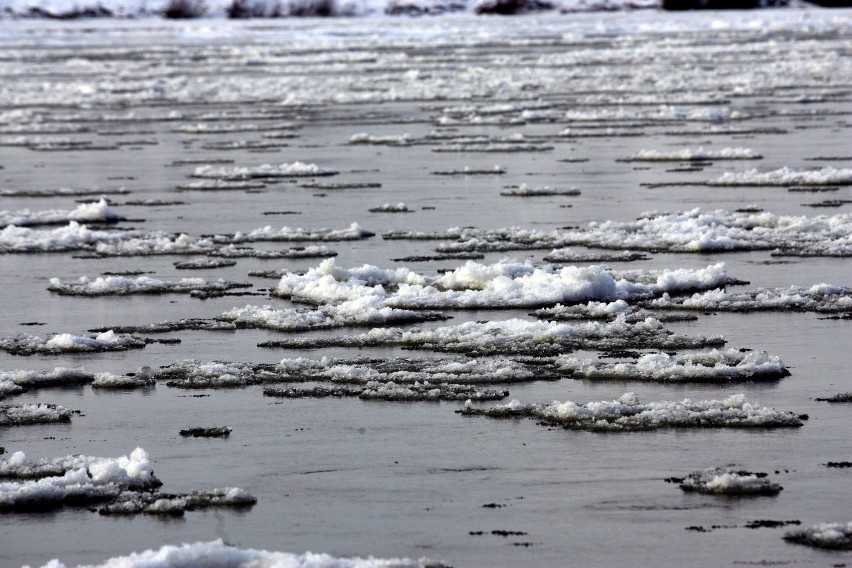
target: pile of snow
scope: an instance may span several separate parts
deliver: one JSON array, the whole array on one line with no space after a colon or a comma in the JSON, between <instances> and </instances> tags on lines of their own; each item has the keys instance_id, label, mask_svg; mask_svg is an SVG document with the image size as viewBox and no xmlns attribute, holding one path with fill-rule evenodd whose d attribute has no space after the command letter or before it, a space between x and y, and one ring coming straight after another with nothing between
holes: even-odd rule
<instances>
[{"instance_id":1,"label":"pile of snow","mask_svg":"<svg viewBox=\"0 0 852 568\"><path fill-rule=\"evenodd\" d=\"M70 421L72 411L60 405L37 403L39 404L21 403L20 404L0 405L0 427L7 426L11 426L65 422Z\"/></svg>"},{"instance_id":2,"label":"pile of snow","mask_svg":"<svg viewBox=\"0 0 852 568\"><path fill-rule=\"evenodd\" d=\"M683 479L679 486L683 491L704 493L708 494L732 496L755 495L776 495L782 490L781 486L770 481L765 473L756 473L738 470L730 467L723 468L713 468L692 472Z\"/></svg>"},{"instance_id":3,"label":"pile of snow","mask_svg":"<svg viewBox=\"0 0 852 568\"><path fill-rule=\"evenodd\" d=\"M20 227L40 225L63 225L73 221L80 223L112 223L124 220L122 216L110 209L106 200L102 197L98 202L82 204L70 211L62 210L31 211L25 210L13 212L9 211L0 211L0 227L14 225Z\"/></svg>"},{"instance_id":4,"label":"pile of snow","mask_svg":"<svg viewBox=\"0 0 852 568\"><path fill-rule=\"evenodd\" d=\"M633 393L626 393L617 400L578 404L572 401L562 402L557 401L547 404L521 404L517 399L507 404L485 409L476 408L467 402L460 413L466 415L482 415L495 418L515 418L526 417L538 420L547 425L561 426L567 429L612 432L649 430L668 428L774 428L803 426L802 419L794 413L778 411L768 407L760 407L747 401L742 394L733 395L723 400L694 401L690 400L640 403Z\"/></svg>"},{"instance_id":5,"label":"pile of snow","mask_svg":"<svg viewBox=\"0 0 852 568\"><path fill-rule=\"evenodd\" d=\"M147 342L142 338L126 335L119 335L110 330L91 336L79 336L71 334L58 334L48 338L23 334L13 338L0 338L0 349L16 355L50 354L67 353L121 351L144 348Z\"/></svg>"},{"instance_id":6,"label":"pile of snow","mask_svg":"<svg viewBox=\"0 0 852 568\"><path fill-rule=\"evenodd\" d=\"M470 261L455 269L438 276L419 274L404 268L388 270L369 265L353 269L338 269L332 258L302 274L284 274L274 294L316 304L341 302L370 296L381 300L389 307L404 309L475 309L486 308L503 309L536 307L565 303L622 299L641 299L658 296L663 293L697 289L701 290L723 286L727 280L727 271L723 263L696 270L638 271L622 277L601 266L578 267L574 266L556 267L548 265L539 268L528 261L523 262L507 260L488 265Z\"/></svg>"},{"instance_id":7,"label":"pile of snow","mask_svg":"<svg viewBox=\"0 0 852 568\"><path fill-rule=\"evenodd\" d=\"M216 166L212 165L200 166L195 169L192 175L197 178L207 178L223 180L270 179L301 177L329 176L338 175L337 171L321 168L315 164L309 164L297 161L292 163L284 163L276 165L267 164L251 167L229 166Z\"/></svg>"},{"instance_id":8,"label":"pile of snow","mask_svg":"<svg viewBox=\"0 0 852 568\"><path fill-rule=\"evenodd\" d=\"M852 185L852 169L845 169L828 167L812 170L797 170L786 167L762 173L754 169L739 173L726 172L716 180L711 182L712 185L725 186L816 186L839 185Z\"/></svg>"},{"instance_id":9,"label":"pile of snow","mask_svg":"<svg viewBox=\"0 0 852 568\"><path fill-rule=\"evenodd\" d=\"M824 523L818 524L806 529L791 531L784 535L784 540L819 548L838 550L852 550L852 521L845 523Z\"/></svg>"},{"instance_id":10,"label":"pile of snow","mask_svg":"<svg viewBox=\"0 0 852 568\"><path fill-rule=\"evenodd\" d=\"M148 550L122 557L114 557L97 566L89 568L148 568L154 566L165 568L183 568L192 566L196 568L246 567L251 566L270 568L423 568L434 564L427 560L414 561L408 559L342 558L329 555L308 552L302 555L251 549L241 549L225 544L221 539L210 542L201 542L177 546L167 545L157 550ZM42 568L71 568L55 558Z\"/></svg>"},{"instance_id":11,"label":"pile of snow","mask_svg":"<svg viewBox=\"0 0 852 568\"><path fill-rule=\"evenodd\" d=\"M380 326L384 325L438 320L447 318L441 314L420 311L418 312L387 307L379 298L367 296L345 301L336 305L324 305L316 309L294 309L247 305L243 308L235 308L224 313L219 318L225 321L232 322L239 328L260 328L288 332L356 326Z\"/></svg>"},{"instance_id":12,"label":"pile of snow","mask_svg":"<svg viewBox=\"0 0 852 568\"><path fill-rule=\"evenodd\" d=\"M66 282L56 278L51 278L48 290L64 295L87 296L182 293L201 292L219 292L237 288L252 287L250 283L231 282L220 279L213 281L207 281L201 278L185 278L175 281L166 281L144 276L133 278L118 276L97 277L93 280L84 276L73 282Z\"/></svg>"},{"instance_id":13,"label":"pile of snow","mask_svg":"<svg viewBox=\"0 0 852 568\"><path fill-rule=\"evenodd\" d=\"M629 158L621 161L697 161L720 160L751 160L762 159L762 156L751 149L739 147L731 148L728 147L716 150L705 150L702 146L695 150L687 148L675 151L641 150Z\"/></svg>"},{"instance_id":14,"label":"pile of snow","mask_svg":"<svg viewBox=\"0 0 852 568\"><path fill-rule=\"evenodd\" d=\"M806 288L797 287L766 289L760 288L753 292L729 293L723 290L713 290L701 293L696 293L688 297L672 297L666 294L647 303L647 308L664 310L671 309L681 310L722 311L742 312L771 310L784 311L810 311L827 313L848 312L852 311L852 289L823 283Z\"/></svg>"},{"instance_id":15,"label":"pile of snow","mask_svg":"<svg viewBox=\"0 0 852 568\"><path fill-rule=\"evenodd\" d=\"M376 328L367 333L358 335L311 338L297 338L264 342L258 346L270 348L300 349L338 346L343 347L387 347L391 346L447 352L467 353L478 356L487 355L516 354L546 356L556 355L575 349L686 349L718 346L726 343L721 337L683 336L665 329L659 321L651 318L635 323L627 323L622 315L607 323L592 322L578 325L548 322L535 322L518 319L483 322L466 322L459 325L425 329Z\"/></svg>"},{"instance_id":16,"label":"pile of snow","mask_svg":"<svg viewBox=\"0 0 852 568\"><path fill-rule=\"evenodd\" d=\"M672 355L664 353L654 353L644 355L634 362L611 362L587 360L564 356L557 359L557 366L577 378L598 380L603 379L671 382L723 382L753 380L770 380L789 376L789 372L779 357L769 355L765 352L741 351L736 349L714 350L707 352Z\"/></svg>"}]
</instances>

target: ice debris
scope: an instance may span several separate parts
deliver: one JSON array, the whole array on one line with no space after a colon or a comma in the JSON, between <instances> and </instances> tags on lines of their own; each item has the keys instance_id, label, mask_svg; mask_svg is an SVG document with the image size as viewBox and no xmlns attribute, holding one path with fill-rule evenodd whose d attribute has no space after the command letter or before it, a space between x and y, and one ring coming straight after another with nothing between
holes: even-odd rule
<instances>
[{"instance_id":1,"label":"ice debris","mask_svg":"<svg viewBox=\"0 0 852 568\"><path fill-rule=\"evenodd\" d=\"M754 169L739 173L726 172L710 184L720 186L779 186L783 187L798 186L852 185L852 169L844 169L829 167L811 170L798 170L785 167L765 172Z\"/></svg>"},{"instance_id":2,"label":"ice debris","mask_svg":"<svg viewBox=\"0 0 852 568\"><path fill-rule=\"evenodd\" d=\"M621 161L699 161L722 160L753 160L760 159L763 157L751 149L739 147L733 148L724 148L716 150L706 150L702 147L694 150L690 148L674 151L641 150L629 158Z\"/></svg>"},{"instance_id":3,"label":"ice debris","mask_svg":"<svg viewBox=\"0 0 852 568\"><path fill-rule=\"evenodd\" d=\"M240 232L230 235L216 235L210 236L216 243L227 244L237 244L247 242L254 242L269 241L273 242L302 241L319 241L323 242L334 241L349 241L365 239L374 236L375 234L363 228L357 223L353 222L347 229L335 229L321 228L315 229L295 228L287 226L276 229L270 226L255 229L246 233Z\"/></svg>"},{"instance_id":4,"label":"ice debris","mask_svg":"<svg viewBox=\"0 0 852 568\"><path fill-rule=\"evenodd\" d=\"M180 435L184 437L229 437L232 430L232 428L226 426L224 427L196 427L179 430Z\"/></svg>"},{"instance_id":5,"label":"ice debris","mask_svg":"<svg viewBox=\"0 0 852 568\"><path fill-rule=\"evenodd\" d=\"M781 486L770 481L766 473L745 471L729 467L722 468L710 468L690 473L680 482L679 487L686 492L694 492L717 495L734 496L763 495L776 495L782 490Z\"/></svg>"},{"instance_id":6,"label":"ice debris","mask_svg":"<svg viewBox=\"0 0 852 568\"><path fill-rule=\"evenodd\" d=\"M694 401L690 400L640 403L633 393L626 393L617 400L594 402L579 404L571 401L540 404L522 404L516 399L507 404L484 409L477 408L468 402L459 412L464 415L480 415L495 418L530 418L538 420L544 425L563 427L567 429L607 432L636 431L670 428L766 428L799 427L803 425L802 418L791 412L784 412L750 403L743 394L735 394L723 400Z\"/></svg>"},{"instance_id":7,"label":"ice debris","mask_svg":"<svg viewBox=\"0 0 852 568\"><path fill-rule=\"evenodd\" d=\"M526 183L522 183L520 186L512 187L500 192L500 195L505 196L530 197L543 196L577 196L581 194L580 190L575 188L565 189L559 189L548 186L529 187Z\"/></svg>"},{"instance_id":8,"label":"ice debris","mask_svg":"<svg viewBox=\"0 0 852 568\"><path fill-rule=\"evenodd\" d=\"M805 529L792 531L785 533L784 540L791 542L819 548L838 550L852 550L852 521L845 523L821 523Z\"/></svg>"},{"instance_id":9,"label":"ice debris","mask_svg":"<svg viewBox=\"0 0 852 568\"><path fill-rule=\"evenodd\" d=\"M598 380L622 380L668 382L725 383L735 381L762 381L775 380L791 375L778 356L769 356L765 351L742 351L735 349L720 350L714 349L707 352L690 353L679 355L670 355L666 353L654 353L643 355L634 362L622 362L614 363L563 356L557 359L556 366L575 378Z\"/></svg>"}]
</instances>

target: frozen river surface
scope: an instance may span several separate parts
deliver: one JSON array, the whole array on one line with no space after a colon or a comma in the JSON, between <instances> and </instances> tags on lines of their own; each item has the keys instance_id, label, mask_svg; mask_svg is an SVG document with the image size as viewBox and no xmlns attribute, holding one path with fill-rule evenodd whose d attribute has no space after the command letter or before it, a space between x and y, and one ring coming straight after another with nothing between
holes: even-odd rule
<instances>
[{"instance_id":1,"label":"frozen river surface","mask_svg":"<svg viewBox=\"0 0 852 568\"><path fill-rule=\"evenodd\" d=\"M621 13L483 18L462 15L423 19L381 17L333 20L0 22L0 398L0 565L90 564L163 545L222 540L241 549L327 553L335 557L424 558L454 566L835 566L850 562L849 553L785 542L785 532L852 520L849 469L826 464L850 461L851 405L817 400L849 392L852 228L850 11L788 10L712 14ZM665 479L729 465L784 488L770 496L731 496L683 490ZM104 514L117 497L149 498L151 469L173 499L124 515ZM185 493L237 487L257 502L189 505ZM228 437L183 437L180 430L228 426ZM40 459L59 470L27 481ZM34 403L59 405L73 413L37 413ZM731 473L714 486L737 489Z\"/></svg>"}]
</instances>

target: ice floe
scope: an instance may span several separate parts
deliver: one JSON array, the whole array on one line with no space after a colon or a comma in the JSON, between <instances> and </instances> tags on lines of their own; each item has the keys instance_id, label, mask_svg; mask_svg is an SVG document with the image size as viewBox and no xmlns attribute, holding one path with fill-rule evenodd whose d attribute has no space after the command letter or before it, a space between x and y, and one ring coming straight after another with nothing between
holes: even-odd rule
<instances>
[{"instance_id":1,"label":"ice floe","mask_svg":"<svg viewBox=\"0 0 852 568\"><path fill-rule=\"evenodd\" d=\"M106 200L102 197L98 202L82 204L70 211L60 210L35 211L25 210L13 212L9 211L0 211L0 228L12 225L20 227L43 225L63 225L71 221L75 221L79 223L115 223L125 218L110 209Z\"/></svg>"},{"instance_id":2,"label":"ice floe","mask_svg":"<svg viewBox=\"0 0 852 568\"><path fill-rule=\"evenodd\" d=\"M320 386L309 388L268 388L263 391L264 396L284 398L302 398L309 397L320 398L332 396L337 397L356 397L367 400L406 401L440 401L475 400L479 401L500 400L509 395L508 391L500 391L488 389L481 390L469 385L445 383L441 384L432 384L428 382L417 382L410 384L398 384L394 382L369 381L362 387L339 386L327 387Z\"/></svg>"},{"instance_id":3,"label":"ice floe","mask_svg":"<svg viewBox=\"0 0 852 568\"><path fill-rule=\"evenodd\" d=\"M757 311L802 311L828 313L852 312L852 289L823 283L806 288L798 287L765 289L761 288L752 292L730 293L720 289L697 293L690 296L671 297L667 294L643 304L647 307L655 310L687 310L744 312Z\"/></svg>"},{"instance_id":4,"label":"ice floe","mask_svg":"<svg viewBox=\"0 0 852 568\"><path fill-rule=\"evenodd\" d=\"M396 558L384 559L380 558L336 557L328 554L307 552L303 554L296 554L244 548L242 549L226 544L220 539L212 542L200 542L178 545L166 545L157 550L148 550L126 556L110 558L103 563L89 568L148 568L155 565L162 568L185 568L191 566L198 568L244 567L253 566L268 568L424 568L430 567L441 568L443 565L425 559L415 560L404 558ZM42 568L71 568L55 558Z\"/></svg>"},{"instance_id":5,"label":"ice floe","mask_svg":"<svg viewBox=\"0 0 852 568\"><path fill-rule=\"evenodd\" d=\"M710 184L720 186L817 186L840 185L852 185L852 169L846 169L827 167L811 170L799 170L786 167L765 172L754 169L739 173L726 172Z\"/></svg>"},{"instance_id":6,"label":"ice floe","mask_svg":"<svg viewBox=\"0 0 852 568\"><path fill-rule=\"evenodd\" d=\"M638 308L621 299L611 302L601 302L593 301L582 304L566 305L558 304L552 307L538 309L532 314L541 319L560 321L589 320L603 320L612 321L621 314L628 323L635 323L653 317L662 322L681 321L691 321L696 320L697 316L693 314L671 313L656 313L649 310Z\"/></svg>"},{"instance_id":7,"label":"ice floe","mask_svg":"<svg viewBox=\"0 0 852 568\"><path fill-rule=\"evenodd\" d=\"M26 334L22 334L12 338L0 338L0 349L15 355L49 354L95 352L122 351L133 349L140 349L145 347L146 343L144 339L128 335L116 334L112 329L92 336L79 336L71 334L59 334L46 338Z\"/></svg>"},{"instance_id":8,"label":"ice floe","mask_svg":"<svg viewBox=\"0 0 852 568\"><path fill-rule=\"evenodd\" d=\"M332 258L302 274L285 274L273 294L315 304L332 303L370 296L381 299L386 306L403 309L468 309L491 308L501 309L539 307L561 303L573 303L593 300L644 299L670 292L707 289L724 285L727 281L726 266L721 263L697 270L641 271L616 274L601 266L577 267L536 266L530 262L507 260L488 265L470 261L457 268L435 277L417 273L405 268L389 270L369 265L351 269L338 268Z\"/></svg>"},{"instance_id":9,"label":"ice floe","mask_svg":"<svg viewBox=\"0 0 852 568\"><path fill-rule=\"evenodd\" d=\"M232 428L226 426L224 427L194 427L180 430L180 435L184 437L229 437L232 430Z\"/></svg>"},{"instance_id":10,"label":"ice floe","mask_svg":"<svg viewBox=\"0 0 852 568\"><path fill-rule=\"evenodd\" d=\"M67 386L91 383L95 378L95 374L80 368L74 368L56 367L53 371L29 370L0 371L0 392L2 392L4 383L10 383L21 389L27 389L44 388L56 386Z\"/></svg>"},{"instance_id":11,"label":"ice floe","mask_svg":"<svg viewBox=\"0 0 852 568\"><path fill-rule=\"evenodd\" d=\"M197 178L209 178L229 181L234 180L261 179L272 179L302 177L333 176L339 173L334 170L322 168L312 163L294 162L275 165L267 164L251 167L227 166L200 166L195 169L192 175Z\"/></svg>"},{"instance_id":12,"label":"ice floe","mask_svg":"<svg viewBox=\"0 0 852 568\"><path fill-rule=\"evenodd\" d=\"M574 378L597 380L628 380L635 381L721 383L736 381L749 381L773 380L789 376L789 372L779 357L770 355L765 352L741 351L736 349L714 350L706 352L672 355L664 353L654 353L642 355L636 362L619 362L615 363L563 356L557 359L556 365Z\"/></svg>"},{"instance_id":13,"label":"ice floe","mask_svg":"<svg viewBox=\"0 0 852 568\"><path fill-rule=\"evenodd\" d=\"M65 422L70 421L72 411L60 405L39 403L20 403L18 404L12 404L0 405L0 427L5 426L11 426Z\"/></svg>"},{"instance_id":14,"label":"ice floe","mask_svg":"<svg viewBox=\"0 0 852 568\"><path fill-rule=\"evenodd\" d=\"M838 550L848 550L852 549L852 521L845 523L821 523L805 529L791 531L784 534L784 540L791 542L819 548Z\"/></svg>"},{"instance_id":15,"label":"ice floe","mask_svg":"<svg viewBox=\"0 0 852 568\"><path fill-rule=\"evenodd\" d=\"M219 318L227 322L232 322L239 328L259 328L290 332L356 326L379 326L393 324L431 321L447 319L442 313L415 311L387 307L379 298L366 296L333 305L323 305L315 309L291 309L248 305L243 308L235 308L222 314Z\"/></svg>"},{"instance_id":16,"label":"ice floe","mask_svg":"<svg viewBox=\"0 0 852 568\"><path fill-rule=\"evenodd\" d=\"M193 389L242 387L262 382L256 375L251 365L238 363L212 362L202 362L195 360L183 360L164 367L160 367L154 377L159 381L165 380L167 387Z\"/></svg>"},{"instance_id":17,"label":"ice floe","mask_svg":"<svg viewBox=\"0 0 852 568\"><path fill-rule=\"evenodd\" d=\"M369 212L380 213L407 213L412 212L405 203L400 202L396 204L389 203L385 203L379 206L375 207L369 209Z\"/></svg>"},{"instance_id":18,"label":"ice floe","mask_svg":"<svg viewBox=\"0 0 852 568\"><path fill-rule=\"evenodd\" d=\"M478 408L468 403L459 412L464 415L480 415L495 418L533 418L546 425L559 426L567 429L612 432L652 430L666 428L742 428L746 429L765 428L798 427L803 425L802 418L791 412L779 411L769 407L761 407L747 401L743 394L735 394L723 400L694 401L690 400L640 403L633 393L626 393L617 400L594 402L580 404L570 401L545 404L523 404L516 400L507 404L484 409Z\"/></svg>"},{"instance_id":19,"label":"ice floe","mask_svg":"<svg viewBox=\"0 0 852 568\"><path fill-rule=\"evenodd\" d=\"M58 278L51 278L48 289L61 295L86 296L149 294L188 293L197 291L204 292L216 292L234 289L251 287L252 283L242 282L233 282L220 279L213 281L207 281L201 278L185 278L174 281L166 281L144 276L133 278L117 276L99 277L92 279L84 276L75 281L63 281Z\"/></svg>"},{"instance_id":20,"label":"ice floe","mask_svg":"<svg viewBox=\"0 0 852 568\"><path fill-rule=\"evenodd\" d=\"M203 269L213 269L234 266L236 265L236 261L223 258L202 258L184 261L180 261L173 263L176 269L188 270Z\"/></svg>"},{"instance_id":21,"label":"ice floe","mask_svg":"<svg viewBox=\"0 0 852 568\"><path fill-rule=\"evenodd\" d=\"M111 389L143 388L152 386L156 383L153 374L149 367L144 367L137 372L126 375L118 375L104 372L100 373L96 373L92 384L92 388Z\"/></svg>"},{"instance_id":22,"label":"ice floe","mask_svg":"<svg viewBox=\"0 0 852 568\"><path fill-rule=\"evenodd\" d=\"M693 150L688 148L675 151L641 150L629 158L621 161L647 161L651 162L660 161L699 161L722 160L751 160L762 159L762 156L751 149L742 147L715 149L706 150L702 147Z\"/></svg>"},{"instance_id":23,"label":"ice floe","mask_svg":"<svg viewBox=\"0 0 852 568\"><path fill-rule=\"evenodd\" d=\"M238 232L232 235L215 235L211 237L216 243L231 244L267 241L275 242L300 241L348 241L365 239L375 236L375 234L361 227L357 222L353 222L348 228L340 229L318 228L314 229L286 226L276 229L270 226L255 229L248 232Z\"/></svg>"},{"instance_id":24,"label":"ice floe","mask_svg":"<svg viewBox=\"0 0 852 568\"><path fill-rule=\"evenodd\" d=\"M366 133L358 133L351 136L349 140L350 145L360 144L398 146L406 146L412 143L413 139L411 135L404 133L401 135L393 135L377 136Z\"/></svg>"},{"instance_id":25,"label":"ice floe","mask_svg":"<svg viewBox=\"0 0 852 568\"><path fill-rule=\"evenodd\" d=\"M96 484L115 483L125 488L150 489L163 485L154 474L147 452L137 447L130 455L117 458L107 458L77 455L70 455L58 458L50 458L35 460L28 459L25 453L20 451L8 455L0 456L0 479L38 479L48 477L60 477L69 472L83 468L88 470L89 481Z\"/></svg>"},{"instance_id":26,"label":"ice floe","mask_svg":"<svg viewBox=\"0 0 852 568\"><path fill-rule=\"evenodd\" d=\"M430 239L457 240L435 247L440 252L494 251L546 249L578 245L606 249L688 253L754 250L773 250L775 255L818 256L852 256L852 216L845 214L812 217L779 215L763 212L756 213L732 212L725 210L706 211L696 208L690 211L675 213L654 211L645 213L636 221L624 222L615 221L593 222L583 228L546 232L513 228L483 231L472 229L452 229L443 233L396 232L387 234L383 238L408 239Z\"/></svg>"},{"instance_id":27,"label":"ice floe","mask_svg":"<svg viewBox=\"0 0 852 568\"><path fill-rule=\"evenodd\" d=\"M365 334L315 338L297 338L263 342L258 346L269 348L299 349L329 347L384 347L395 346L411 349L422 349L435 351L465 353L477 356L501 354L551 356L577 349L619 349L632 348L685 349L719 346L725 343L722 337L687 336L676 334L664 328L660 322L652 318L636 323L627 323L622 316L609 323L592 322L578 325L548 322L534 322L517 319L484 322L468 322L457 325L427 329L376 328Z\"/></svg>"},{"instance_id":28,"label":"ice floe","mask_svg":"<svg viewBox=\"0 0 852 568\"><path fill-rule=\"evenodd\" d=\"M745 471L730 467L710 468L690 473L680 481L679 486L684 492L694 492L717 495L732 496L776 495L783 489L780 485L769 480L767 473Z\"/></svg>"},{"instance_id":29,"label":"ice floe","mask_svg":"<svg viewBox=\"0 0 852 568\"><path fill-rule=\"evenodd\" d=\"M519 186L510 188L500 192L500 195L505 196L530 197L543 196L577 196L581 194L580 190L575 188L565 189L558 189L548 186L530 187L525 182Z\"/></svg>"},{"instance_id":30,"label":"ice floe","mask_svg":"<svg viewBox=\"0 0 852 568\"><path fill-rule=\"evenodd\" d=\"M98 512L103 515L133 515L141 513L155 515L182 515L187 511L221 507L247 507L255 504L258 500L244 489L235 487L224 487L207 490L193 490L188 493L176 494L149 492L123 491L108 503L98 508Z\"/></svg>"}]
</instances>

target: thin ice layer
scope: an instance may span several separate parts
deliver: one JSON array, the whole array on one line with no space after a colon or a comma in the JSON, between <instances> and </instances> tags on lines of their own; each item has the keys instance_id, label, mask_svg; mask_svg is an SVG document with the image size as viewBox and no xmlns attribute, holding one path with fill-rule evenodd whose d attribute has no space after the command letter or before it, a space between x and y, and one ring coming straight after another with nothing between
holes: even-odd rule
<instances>
[{"instance_id":1,"label":"thin ice layer","mask_svg":"<svg viewBox=\"0 0 852 568\"><path fill-rule=\"evenodd\" d=\"M563 427L567 429L607 432L637 431L670 428L743 428L747 429L799 427L803 425L802 419L794 413L780 411L748 402L743 394L735 394L723 400L694 401L687 399L680 401L661 401L641 404L633 393L626 393L617 400L594 402L580 404L570 401L564 403L557 401L547 404L523 404L516 400L507 404L481 410L468 403L459 412L465 415L480 415L496 418L530 418L538 420L543 424Z\"/></svg>"},{"instance_id":2,"label":"thin ice layer","mask_svg":"<svg viewBox=\"0 0 852 568\"><path fill-rule=\"evenodd\" d=\"M185 278L174 281L166 281L144 276L132 278L117 276L98 277L94 279L83 276L75 282L62 281L58 278L51 278L48 290L64 295L88 296L151 294L188 293L196 291L209 292L215 292L224 291L236 288L245 288L253 286L246 282L233 282L220 279L213 281L207 281L201 278Z\"/></svg>"},{"instance_id":3,"label":"thin ice layer","mask_svg":"<svg viewBox=\"0 0 852 568\"><path fill-rule=\"evenodd\" d=\"M713 382L726 382L752 380L771 380L789 376L789 372L779 357L769 355L764 351L742 351L735 349L720 350L714 349L707 352L681 354L653 353L644 355L634 362L620 362L616 363L563 356L557 359L556 366L568 373L574 378L598 380L623 380L669 382L696 382L700 383Z\"/></svg>"},{"instance_id":4,"label":"thin ice layer","mask_svg":"<svg viewBox=\"0 0 852 568\"><path fill-rule=\"evenodd\" d=\"M651 318L635 323L627 323L622 315L608 323L593 322L577 325L514 319L484 322L466 322L458 325L427 329L376 328L365 334L319 338L297 338L260 343L260 347L294 349L315 348L335 346L346 347L383 347L396 346L404 348L463 353L479 356L508 354L545 356L556 355L575 349L617 349L636 348L681 349L708 347L723 345L725 340L718 336L711 337L678 335L664 328L658 320Z\"/></svg>"},{"instance_id":5,"label":"thin ice layer","mask_svg":"<svg viewBox=\"0 0 852 568\"><path fill-rule=\"evenodd\" d=\"M101 564L89 566L84 568L149 568L153 566L160 568L221 568L225 567L302 568L423 568L436 565L428 560L415 561L405 558L382 559L376 558L342 558L329 555L309 552L300 555L282 552L272 552L264 550L241 549L225 544L221 539L210 542L200 542L178 546L166 545L157 550L148 550L122 557L114 557ZM55 558L42 568L71 568Z\"/></svg>"},{"instance_id":6,"label":"thin ice layer","mask_svg":"<svg viewBox=\"0 0 852 568\"><path fill-rule=\"evenodd\" d=\"M730 293L720 289L694 294L688 297L672 297L666 294L645 304L649 309L660 310L686 310L746 312L757 311L799 311L829 313L852 312L852 289L828 284L822 283L806 288L792 286L788 288L758 289L752 292Z\"/></svg>"}]
</instances>

